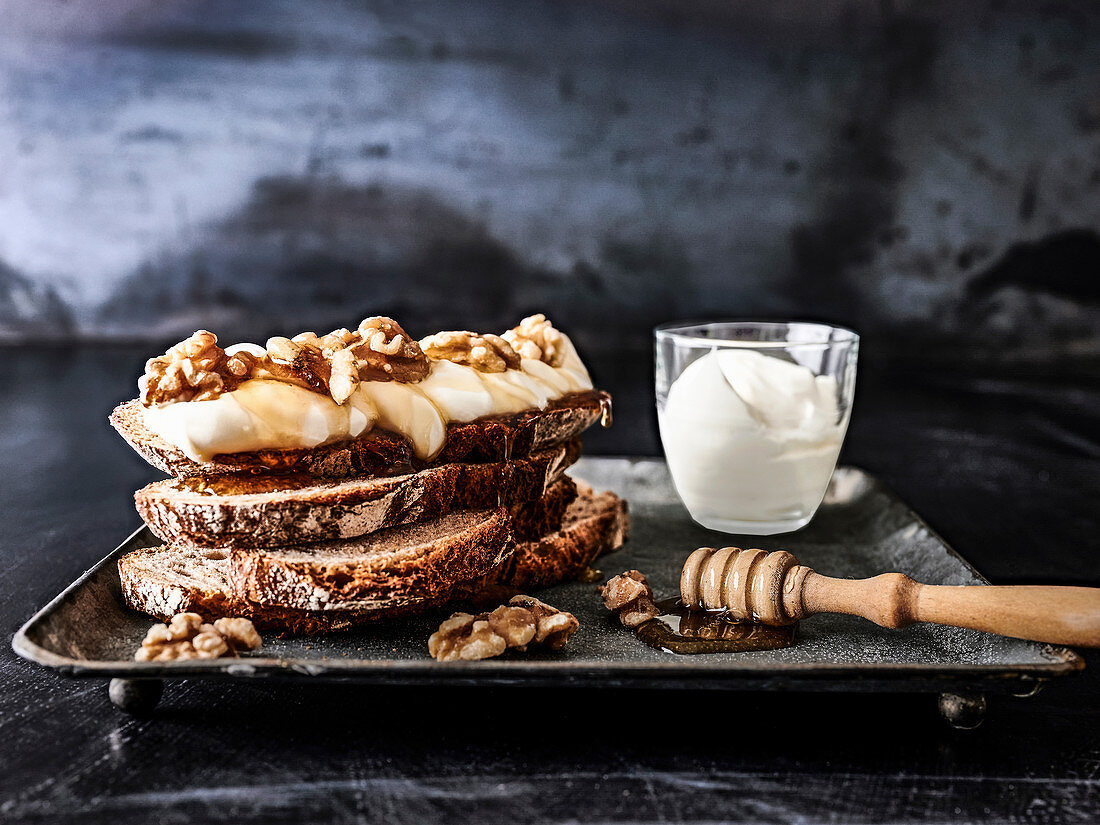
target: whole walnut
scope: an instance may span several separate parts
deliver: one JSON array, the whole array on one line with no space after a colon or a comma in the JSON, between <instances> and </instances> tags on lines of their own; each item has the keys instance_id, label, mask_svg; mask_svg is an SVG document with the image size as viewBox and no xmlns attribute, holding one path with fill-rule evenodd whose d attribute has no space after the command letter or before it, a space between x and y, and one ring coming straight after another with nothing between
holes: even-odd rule
<instances>
[{"instance_id":1,"label":"whole walnut","mask_svg":"<svg viewBox=\"0 0 1100 825\"><path fill-rule=\"evenodd\" d=\"M363 320L357 329L361 342L349 345L357 360L360 379L381 381L394 380L406 383L416 383L427 377L429 370L428 361L416 339L411 338L397 322L388 317L374 316Z\"/></svg>"},{"instance_id":2,"label":"whole walnut","mask_svg":"<svg viewBox=\"0 0 1100 825\"><path fill-rule=\"evenodd\" d=\"M514 328L506 332L502 336L521 357L542 361L554 367L561 367L566 356L565 340L561 332L555 328L543 314L536 314L525 318Z\"/></svg>"},{"instance_id":3,"label":"whole walnut","mask_svg":"<svg viewBox=\"0 0 1100 825\"><path fill-rule=\"evenodd\" d=\"M267 340L267 354L264 364L265 368L276 378L300 383L317 392L328 394L331 369L330 361L324 356L316 336L311 333L306 333L291 339L280 337L273 337Z\"/></svg>"}]
</instances>

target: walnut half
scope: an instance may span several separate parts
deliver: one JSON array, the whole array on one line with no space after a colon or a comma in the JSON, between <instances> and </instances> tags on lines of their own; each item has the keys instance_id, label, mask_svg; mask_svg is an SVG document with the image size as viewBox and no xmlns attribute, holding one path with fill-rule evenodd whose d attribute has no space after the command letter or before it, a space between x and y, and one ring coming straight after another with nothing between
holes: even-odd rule
<instances>
[{"instance_id":1,"label":"walnut half","mask_svg":"<svg viewBox=\"0 0 1100 825\"><path fill-rule=\"evenodd\" d=\"M246 351L230 356L217 344L217 336L205 330L199 330L188 338L169 349L164 355L151 359L146 364L145 373L138 381L141 401L147 407L170 402L208 400L233 389L249 376L256 359Z\"/></svg>"},{"instance_id":2,"label":"walnut half","mask_svg":"<svg viewBox=\"0 0 1100 825\"><path fill-rule=\"evenodd\" d=\"M237 656L239 650L256 650L263 644L252 622L244 618L219 618L213 624L203 622L201 616L195 613L182 613L174 616L169 623L154 624L148 631L134 657L138 661L170 661L200 659L213 659L225 656Z\"/></svg>"},{"instance_id":3,"label":"walnut half","mask_svg":"<svg viewBox=\"0 0 1100 825\"><path fill-rule=\"evenodd\" d=\"M521 358L504 338L491 334L480 335L469 331L445 331L428 336L420 341L420 345L427 357L438 360L447 360L474 368L483 373L502 373L509 369L516 369L520 367Z\"/></svg>"},{"instance_id":4,"label":"walnut half","mask_svg":"<svg viewBox=\"0 0 1100 825\"><path fill-rule=\"evenodd\" d=\"M498 656L510 648L524 652L531 643L557 650L563 648L580 624L572 614L557 609L533 597L516 595L507 603L490 612L475 616L465 613L456 613L441 624L437 632L430 637L428 643L429 653L438 661L477 660Z\"/></svg>"}]
</instances>

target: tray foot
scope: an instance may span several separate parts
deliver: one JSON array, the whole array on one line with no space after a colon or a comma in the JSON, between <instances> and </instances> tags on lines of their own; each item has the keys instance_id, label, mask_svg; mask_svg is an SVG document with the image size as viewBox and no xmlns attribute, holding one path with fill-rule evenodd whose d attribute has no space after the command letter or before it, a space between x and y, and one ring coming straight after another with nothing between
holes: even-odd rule
<instances>
[{"instance_id":1,"label":"tray foot","mask_svg":"<svg viewBox=\"0 0 1100 825\"><path fill-rule=\"evenodd\" d=\"M984 694L960 694L944 693L939 695L938 704L940 715L948 724L957 729L974 729L982 724L987 710L987 702Z\"/></svg>"},{"instance_id":2,"label":"tray foot","mask_svg":"<svg viewBox=\"0 0 1100 825\"><path fill-rule=\"evenodd\" d=\"M1040 681L1035 681L1034 683L1021 685L1019 689L1012 692L1011 695L1018 698L1029 698L1038 694L1043 689L1043 683Z\"/></svg>"},{"instance_id":3,"label":"tray foot","mask_svg":"<svg viewBox=\"0 0 1100 825\"><path fill-rule=\"evenodd\" d=\"M149 714L154 710L163 693L164 685L163 681L159 679L133 679L113 678L110 682L108 691L111 702L122 711L137 716Z\"/></svg>"}]
</instances>

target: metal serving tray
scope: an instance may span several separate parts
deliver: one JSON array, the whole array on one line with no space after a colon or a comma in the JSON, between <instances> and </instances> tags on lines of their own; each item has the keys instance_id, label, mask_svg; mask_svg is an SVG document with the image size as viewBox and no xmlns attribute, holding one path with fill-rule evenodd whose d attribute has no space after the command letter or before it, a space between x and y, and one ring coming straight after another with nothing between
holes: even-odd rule
<instances>
[{"instance_id":1,"label":"metal serving tray","mask_svg":"<svg viewBox=\"0 0 1100 825\"><path fill-rule=\"evenodd\" d=\"M543 590L538 596L578 617L581 627L564 651L467 663L438 663L429 658L425 642L440 620L439 613L324 638L266 640L261 656L175 663L137 663L131 659L150 621L123 606L115 559L132 549L158 543L143 527L29 620L12 640L17 654L69 676L134 680L112 685L112 697L123 706L148 686L159 696L160 680L203 677L237 679L267 678L352 680L378 684L433 684L626 687L932 692L949 695L940 708L960 722L980 717L984 693L1033 694L1044 680L1082 669L1084 661L1068 649L953 628L922 624L892 632L855 617L824 614L802 621L794 647L778 651L680 656L648 648L610 618L592 584L570 582ZM898 569L925 583L964 585L988 583L877 479L855 468L838 468L826 500L812 524L798 533L776 537L737 537L710 532L691 521L674 493L664 462L652 459L586 458L577 464L574 475L623 496L630 503L631 533L625 548L597 562L606 576L634 567L645 572L659 595L674 595L683 558L697 546L755 546L792 551L802 562L827 575L860 578Z\"/></svg>"}]
</instances>

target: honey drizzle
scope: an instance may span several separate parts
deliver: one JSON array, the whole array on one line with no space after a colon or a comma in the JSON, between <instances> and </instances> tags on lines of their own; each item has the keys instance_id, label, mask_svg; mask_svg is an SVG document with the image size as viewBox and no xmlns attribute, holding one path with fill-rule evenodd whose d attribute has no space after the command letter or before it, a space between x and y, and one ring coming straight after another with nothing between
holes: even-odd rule
<instances>
[{"instance_id":1,"label":"honey drizzle","mask_svg":"<svg viewBox=\"0 0 1100 825\"><path fill-rule=\"evenodd\" d=\"M601 427L605 428L610 428L613 423L613 413L611 396L604 392L599 393L600 421Z\"/></svg>"},{"instance_id":2,"label":"honey drizzle","mask_svg":"<svg viewBox=\"0 0 1100 825\"><path fill-rule=\"evenodd\" d=\"M502 459L500 465L496 488L497 508L504 506L504 495L507 488L510 494L510 489L514 482L515 468L511 459L515 434L513 430L505 426L502 445Z\"/></svg>"}]
</instances>

